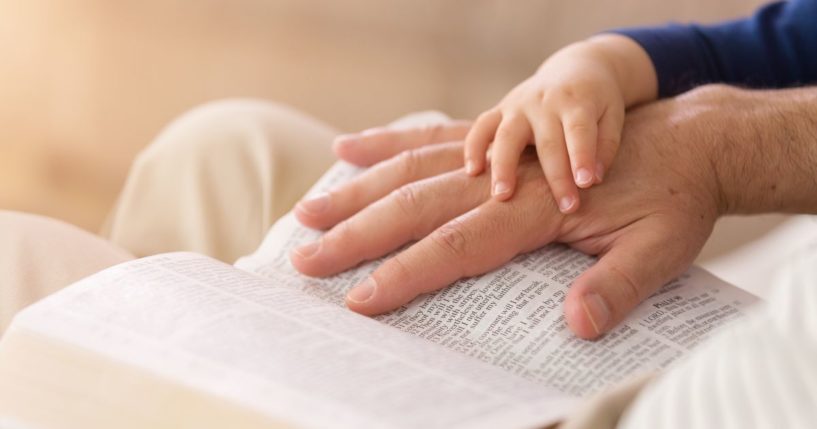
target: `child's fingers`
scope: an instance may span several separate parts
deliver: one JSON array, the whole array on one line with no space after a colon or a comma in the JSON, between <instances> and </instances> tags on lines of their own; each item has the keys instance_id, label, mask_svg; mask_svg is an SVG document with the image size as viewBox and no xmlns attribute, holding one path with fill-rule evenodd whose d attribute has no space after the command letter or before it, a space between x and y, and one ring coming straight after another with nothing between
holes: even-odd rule
<instances>
[{"instance_id":1,"label":"child's fingers","mask_svg":"<svg viewBox=\"0 0 817 429\"><path fill-rule=\"evenodd\" d=\"M623 128L625 113L624 106L613 108L608 108L599 120L598 131L597 161L594 171L594 183L601 183L607 171L610 167L620 146L621 134Z\"/></svg>"},{"instance_id":2,"label":"child's fingers","mask_svg":"<svg viewBox=\"0 0 817 429\"><path fill-rule=\"evenodd\" d=\"M538 157L555 200L560 211L567 214L573 212L579 208L578 190L571 173L571 169L565 142L563 129L558 117L544 116L541 119L532 123Z\"/></svg>"},{"instance_id":3,"label":"child's fingers","mask_svg":"<svg viewBox=\"0 0 817 429\"><path fill-rule=\"evenodd\" d=\"M527 119L521 115L505 116L497 131L491 155L492 187L492 195L499 200L505 200L511 197L516 183L516 172L521 154L531 139L531 129Z\"/></svg>"},{"instance_id":4,"label":"child's fingers","mask_svg":"<svg viewBox=\"0 0 817 429\"><path fill-rule=\"evenodd\" d=\"M593 185L596 165L596 148L598 132L597 125L598 117L594 116L591 111L584 109L578 109L562 117L562 122L565 134L567 151L570 159L575 184L581 188L587 188Z\"/></svg>"},{"instance_id":5,"label":"child's fingers","mask_svg":"<svg viewBox=\"0 0 817 429\"><path fill-rule=\"evenodd\" d=\"M472 126L465 139L464 158L467 174L476 175L484 170L486 161L486 153L490 144L493 140L502 119L502 115L500 111L496 110L489 110L480 115Z\"/></svg>"}]
</instances>

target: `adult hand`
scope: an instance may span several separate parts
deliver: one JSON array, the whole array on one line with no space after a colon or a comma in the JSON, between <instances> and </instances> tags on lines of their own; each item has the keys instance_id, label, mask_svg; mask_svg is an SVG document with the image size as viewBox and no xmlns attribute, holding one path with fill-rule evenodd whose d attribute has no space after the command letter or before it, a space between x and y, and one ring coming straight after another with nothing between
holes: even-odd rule
<instances>
[{"instance_id":1,"label":"adult hand","mask_svg":"<svg viewBox=\"0 0 817 429\"><path fill-rule=\"evenodd\" d=\"M332 228L318 241L294 250L290 258L297 269L311 276L328 276L392 251L411 241L420 240L379 267L370 278L348 292L347 306L368 316L392 310L420 295L446 286L458 279L493 270L517 255L554 242L563 242L586 253L601 256L596 264L575 280L565 301L566 321L577 336L592 339L612 328L646 297L689 266L707 238L718 215L736 202L727 198L724 185L731 176L715 168L728 121L737 115L723 108L725 94L716 88L698 91L683 97L646 106L628 114L618 159L603 185L584 191L586 202L575 214L562 215L553 202L547 182L535 157L529 154L520 163L518 193L509 202L490 200L490 175L470 177L462 171L461 142L448 142L464 135L463 124L424 131L416 130L389 136L375 132L366 136L348 137L337 145L337 152L347 160L382 161L352 181L321 197L320 205L306 200L295 209L300 222L315 228ZM400 141L391 147L377 140Z\"/></svg>"}]
</instances>

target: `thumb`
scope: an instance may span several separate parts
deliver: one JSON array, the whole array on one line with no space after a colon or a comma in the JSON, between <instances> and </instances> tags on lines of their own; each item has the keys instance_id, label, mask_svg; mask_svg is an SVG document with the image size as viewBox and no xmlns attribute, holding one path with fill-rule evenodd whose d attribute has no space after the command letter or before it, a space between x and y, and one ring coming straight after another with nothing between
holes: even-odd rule
<instances>
[{"instance_id":1,"label":"thumb","mask_svg":"<svg viewBox=\"0 0 817 429\"><path fill-rule=\"evenodd\" d=\"M678 228L644 221L632 226L619 237L597 263L577 278L571 287L565 302L565 319L570 329L580 338L593 339L610 330L627 317L634 308L663 285L679 275L689 267L703 240L698 244L691 234L678 234Z\"/></svg>"}]
</instances>

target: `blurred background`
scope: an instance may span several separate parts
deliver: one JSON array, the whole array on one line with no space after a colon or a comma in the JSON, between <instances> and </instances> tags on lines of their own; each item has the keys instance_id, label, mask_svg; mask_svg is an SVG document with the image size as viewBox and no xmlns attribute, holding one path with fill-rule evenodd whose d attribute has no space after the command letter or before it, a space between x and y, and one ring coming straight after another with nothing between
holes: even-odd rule
<instances>
[{"instance_id":1,"label":"blurred background","mask_svg":"<svg viewBox=\"0 0 817 429\"><path fill-rule=\"evenodd\" d=\"M174 117L203 102L228 97L257 97L285 102L346 131L383 124L407 112L424 109L440 109L456 117L470 118L494 103L559 47L607 28L688 20L708 22L747 14L763 1L753 0L512 0L343 0L0 0L0 208L47 214L96 232L116 197L133 157Z\"/></svg>"}]
</instances>

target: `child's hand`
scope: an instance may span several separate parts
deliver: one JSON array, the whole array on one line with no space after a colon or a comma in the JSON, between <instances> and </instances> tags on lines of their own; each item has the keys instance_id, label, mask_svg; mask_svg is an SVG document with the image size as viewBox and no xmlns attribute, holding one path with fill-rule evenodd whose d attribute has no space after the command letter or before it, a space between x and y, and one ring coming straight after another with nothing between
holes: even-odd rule
<instances>
[{"instance_id":1,"label":"child's hand","mask_svg":"<svg viewBox=\"0 0 817 429\"><path fill-rule=\"evenodd\" d=\"M491 144L492 194L501 201L511 197L516 183L516 168L521 154L527 145L535 143L538 156L546 178L560 210L565 213L574 212L579 206L578 190L601 182L618 149L626 107L656 97L657 85L650 60L642 48L629 38L616 35L605 35L566 47L547 59L534 75L514 88L498 105L480 115L466 138L465 153L466 170L475 176L485 168L487 150ZM645 62L649 73L645 76L644 70Z\"/></svg>"}]
</instances>

